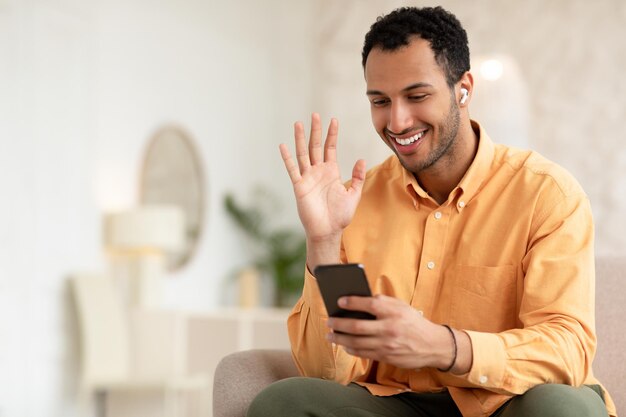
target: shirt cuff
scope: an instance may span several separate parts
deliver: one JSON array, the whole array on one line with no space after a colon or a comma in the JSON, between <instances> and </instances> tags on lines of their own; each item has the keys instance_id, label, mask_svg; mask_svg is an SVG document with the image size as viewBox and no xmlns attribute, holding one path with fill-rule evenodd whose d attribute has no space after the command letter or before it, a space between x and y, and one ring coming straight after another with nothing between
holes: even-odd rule
<instances>
[{"instance_id":1,"label":"shirt cuff","mask_svg":"<svg viewBox=\"0 0 626 417\"><path fill-rule=\"evenodd\" d=\"M466 376L467 381L484 389L499 390L503 388L506 357L504 344L501 338L496 334L464 330L470 338L472 346L473 362L470 371Z\"/></svg>"},{"instance_id":2,"label":"shirt cuff","mask_svg":"<svg viewBox=\"0 0 626 417\"><path fill-rule=\"evenodd\" d=\"M312 274L307 265L305 268L305 274L303 291L303 295L302 297L313 313L321 317L327 318L328 316L327 311L322 298L316 278Z\"/></svg>"}]
</instances>

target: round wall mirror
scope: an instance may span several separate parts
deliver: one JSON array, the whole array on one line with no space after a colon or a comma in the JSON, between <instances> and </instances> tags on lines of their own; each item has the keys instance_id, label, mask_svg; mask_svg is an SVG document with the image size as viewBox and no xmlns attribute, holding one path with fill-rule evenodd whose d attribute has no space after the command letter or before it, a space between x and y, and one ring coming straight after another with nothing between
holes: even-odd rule
<instances>
[{"instance_id":1,"label":"round wall mirror","mask_svg":"<svg viewBox=\"0 0 626 417\"><path fill-rule=\"evenodd\" d=\"M167 126L157 131L148 144L145 152L140 179L140 203L144 205L155 204L167 204L179 206L183 210L185 217L185 243L184 248L180 253L170 256L167 267L171 270L177 270L186 264L192 257L195 251L203 230L204 200L204 186L203 171L199 155L191 137L181 128L173 126Z\"/></svg>"}]
</instances>

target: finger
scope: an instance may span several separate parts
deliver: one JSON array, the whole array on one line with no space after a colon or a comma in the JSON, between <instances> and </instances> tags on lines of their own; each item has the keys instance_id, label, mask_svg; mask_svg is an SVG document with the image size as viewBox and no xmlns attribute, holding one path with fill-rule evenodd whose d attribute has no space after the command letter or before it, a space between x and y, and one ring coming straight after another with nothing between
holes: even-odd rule
<instances>
[{"instance_id":1,"label":"finger","mask_svg":"<svg viewBox=\"0 0 626 417\"><path fill-rule=\"evenodd\" d=\"M299 168L301 173L307 170L310 166L310 162L307 148L306 144L306 140L304 132L304 128L302 122L296 122L294 125L294 133L296 149L296 156L298 163Z\"/></svg>"},{"instance_id":2,"label":"finger","mask_svg":"<svg viewBox=\"0 0 626 417\"><path fill-rule=\"evenodd\" d=\"M324 147L324 161L336 162L336 149L338 134L338 122L336 118L332 118L329 126L327 135Z\"/></svg>"},{"instance_id":3,"label":"finger","mask_svg":"<svg viewBox=\"0 0 626 417\"><path fill-rule=\"evenodd\" d=\"M280 144L279 148L285 167L292 182L294 184L299 181L300 181L301 177L300 171L298 167L291 156L288 147L284 144Z\"/></svg>"},{"instance_id":4,"label":"finger","mask_svg":"<svg viewBox=\"0 0 626 417\"><path fill-rule=\"evenodd\" d=\"M352 175L352 179L350 189L353 192L359 195L361 194L361 191L365 181L366 175L366 164L364 160L360 159L355 164L353 168Z\"/></svg>"},{"instance_id":5,"label":"finger","mask_svg":"<svg viewBox=\"0 0 626 417\"><path fill-rule=\"evenodd\" d=\"M340 335L336 335L329 336L328 340L336 346L340 346L344 351L353 356L357 356L363 358L373 359L377 359L381 357L379 350L377 346L375 346L376 343L381 344L381 339L373 339L377 341L372 342L373 348L358 348L353 346L353 341L357 340L366 339L366 337L354 336L338 334ZM334 341L336 338L337 342Z\"/></svg>"},{"instance_id":6,"label":"finger","mask_svg":"<svg viewBox=\"0 0 626 417\"><path fill-rule=\"evenodd\" d=\"M392 316L411 306L396 298L380 294L376 295L371 297L353 296L346 296L339 298L338 303L339 307L349 310L362 311L367 312L377 317L378 320L388 316Z\"/></svg>"},{"instance_id":7,"label":"finger","mask_svg":"<svg viewBox=\"0 0 626 417\"><path fill-rule=\"evenodd\" d=\"M370 296L369 297L359 296L342 296L337 301L338 306L346 310L358 311L365 312L376 315L373 311L375 307L375 298ZM346 321L349 319L341 319Z\"/></svg>"},{"instance_id":8,"label":"finger","mask_svg":"<svg viewBox=\"0 0 626 417\"><path fill-rule=\"evenodd\" d=\"M419 311L406 302L397 298L381 294L373 295L372 309L378 317L391 317L392 320L396 320L406 316L408 314L414 320L424 320L423 313Z\"/></svg>"},{"instance_id":9,"label":"finger","mask_svg":"<svg viewBox=\"0 0 626 417\"><path fill-rule=\"evenodd\" d=\"M332 331L329 335L329 339L337 343L354 346L350 338L359 338L372 337L376 335L380 332L380 324L374 320L356 319L341 318L333 321L329 326Z\"/></svg>"},{"instance_id":10,"label":"finger","mask_svg":"<svg viewBox=\"0 0 626 417\"><path fill-rule=\"evenodd\" d=\"M313 113L311 117L311 129L310 134L309 145L310 163L313 165L323 162L322 158L321 131L322 133L321 122L320 117L318 113Z\"/></svg>"}]
</instances>

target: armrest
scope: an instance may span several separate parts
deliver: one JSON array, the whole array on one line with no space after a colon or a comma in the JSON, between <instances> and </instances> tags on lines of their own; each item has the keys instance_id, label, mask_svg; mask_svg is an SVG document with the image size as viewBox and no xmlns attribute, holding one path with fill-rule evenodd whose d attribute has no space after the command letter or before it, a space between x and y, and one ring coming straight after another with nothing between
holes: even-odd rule
<instances>
[{"instance_id":1,"label":"armrest","mask_svg":"<svg viewBox=\"0 0 626 417\"><path fill-rule=\"evenodd\" d=\"M249 350L230 354L223 358L219 363L215 371L213 390L213 417L244 417L249 405L258 393L268 385L278 380L299 375L289 351L285 350Z\"/></svg>"}]
</instances>

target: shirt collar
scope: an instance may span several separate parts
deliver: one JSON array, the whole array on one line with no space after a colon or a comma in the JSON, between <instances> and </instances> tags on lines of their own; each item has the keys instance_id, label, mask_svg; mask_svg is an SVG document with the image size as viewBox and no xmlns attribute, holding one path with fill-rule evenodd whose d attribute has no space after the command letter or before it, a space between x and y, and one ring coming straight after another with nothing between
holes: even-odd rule
<instances>
[{"instance_id":1,"label":"shirt collar","mask_svg":"<svg viewBox=\"0 0 626 417\"><path fill-rule=\"evenodd\" d=\"M428 199L429 197L428 193L424 191L417 181L412 172L411 172L404 168L396 157L397 164L400 168L402 172L402 180L406 191L412 199L415 207L419 207L421 199Z\"/></svg>"},{"instance_id":2,"label":"shirt collar","mask_svg":"<svg viewBox=\"0 0 626 417\"><path fill-rule=\"evenodd\" d=\"M461 208L457 203L457 208L461 209L468 204L478 191L487 177L491 167L495 153L495 146L494 144L482 126L477 122L471 119L471 127L478 136L478 149L472 163L456 188L451 191L452 201L459 198L463 203ZM430 199L428 193L420 186L412 173L401 166L402 172L403 183L407 191L411 196L416 206L419 205L419 199Z\"/></svg>"},{"instance_id":3,"label":"shirt collar","mask_svg":"<svg viewBox=\"0 0 626 417\"><path fill-rule=\"evenodd\" d=\"M473 129L478 136L478 149L472 163L464 176L461 180L457 188L461 190L458 197L463 200L466 206L470 202L480 189L487 178L492 165L495 153L495 145L487 134L483 127L477 122L472 120L471 123Z\"/></svg>"}]
</instances>

